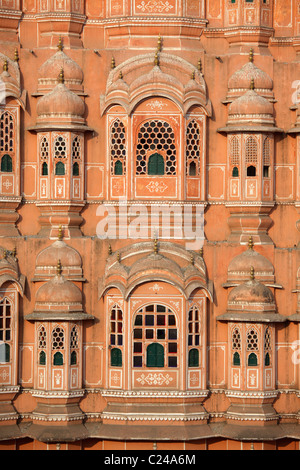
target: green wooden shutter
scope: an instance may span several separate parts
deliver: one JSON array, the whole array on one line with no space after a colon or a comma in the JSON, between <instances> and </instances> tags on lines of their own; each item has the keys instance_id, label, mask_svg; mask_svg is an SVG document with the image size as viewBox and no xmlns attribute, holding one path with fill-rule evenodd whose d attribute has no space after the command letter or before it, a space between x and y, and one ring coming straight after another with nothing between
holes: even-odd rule
<instances>
[{"instance_id":1,"label":"green wooden shutter","mask_svg":"<svg viewBox=\"0 0 300 470\"><path fill-rule=\"evenodd\" d=\"M55 170L55 175L65 175L65 166L62 162L58 162L56 165Z\"/></svg>"},{"instance_id":2,"label":"green wooden shutter","mask_svg":"<svg viewBox=\"0 0 300 470\"><path fill-rule=\"evenodd\" d=\"M188 366L191 367L199 367L199 351L196 349L191 349L189 352L188 362Z\"/></svg>"},{"instance_id":3,"label":"green wooden shutter","mask_svg":"<svg viewBox=\"0 0 300 470\"><path fill-rule=\"evenodd\" d=\"M255 353L251 353L248 357L248 366L257 366L257 357Z\"/></svg>"},{"instance_id":4,"label":"green wooden shutter","mask_svg":"<svg viewBox=\"0 0 300 470\"><path fill-rule=\"evenodd\" d=\"M240 366L240 356L238 352L235 352L233 358L233 365L236 366Z\"/></svg>"},{"instance_id":5,"label":"green wooden shutter","mask_svg":"<svg viewBox=\"0 0 300 470\"><path fill-rule=\"evenodd\" d=\"M3 156L1 160L1 171L4 172L12 172L12 158L8 155L7 154Z\"/></svg>"},{"instance_id":6,"label":"green wooden shutter","mask_svg":"<svg viewBox=\"0 0 300 470\"><path fill-rule=\"evenodd\" d=\"M42 365L46 365L46 355L44 351L41 351L39 355L39 364Z\"/></svg>"},{"instance_id":7,"label":"green wooden shutter","mask_svg":"<svg viewBox=\"0 0 300 470\"><path fill-rule=\"evenodd\" d=\"M118 176L124 175L123 174L123 166L121 161L117 160L115 163L114 170L114 174Z\"/></svg>"},{"instance_id":8,"label":"green wooden shutter","mask_svg":"<svg viewBox=\"0 0 300 470\"><path fill-rule=\"evenodd\" d=\"M148 164L148 174L151 175L164 175L164 159L161 154L155 153L149 157Z\"/></svg>"},{"instance_id":9,"label":"green wooden shutter","mask_svg":"<svg viewBox=\"0 0 300 470\"><path fill-rule=\"evenodd\" d=\"M121 367L122 365L122 351L118 348L113 348L111 351L111 366L117 367Z\"/></svg>"},{"instance_id":10,"label":"green wooden shutter","mask_svg":"<svg viewBox=\"0 0 300 470\"><path fill-rule=\"evenodd\" d=\"M146 363L147 367L164 367L164 349L162 345L158 343L151 343L147 348L147 358Z\"/></svg>"},{"instance_id":11,"label":"green wooden shutter","mask_svg":"<svg viewBox=\"0 0 300 470\"><path fill-rule=\"evenodd\" d=\"M58 366L64 365L63 364L63 357L62 353L58 352L57 351L54 355L53 360L53 365Z\"/></svg>"}]
</instances>

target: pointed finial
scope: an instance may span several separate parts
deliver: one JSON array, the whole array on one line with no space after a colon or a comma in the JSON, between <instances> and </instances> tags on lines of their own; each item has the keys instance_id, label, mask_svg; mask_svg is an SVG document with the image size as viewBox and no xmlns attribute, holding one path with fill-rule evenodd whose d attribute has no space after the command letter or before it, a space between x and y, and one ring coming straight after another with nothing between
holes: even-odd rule
<instances>
[{"instance_id":1,"label":"pointed finial","mask_svg":"<svg viewBox=\"0 0 300 470\"><path fill-rule=\"evenodd\" d=\"M162 40L160 34L158 38L157 48L157 52L161 52L162 48Z\"/></svg>"},{"instance_id":2,"label":"pointed finial","mask_svg":"<svg viewBox=\"0 0 300 470\"><path fill-rule=\"evenodd\" d=\"M63 236L62 230L62 226L60 225L59 224L58 233L58 240L62 240Z\"/></svg>"},{"instance_id":3,"label":"pointed finial","mask_svg":"<svg viewBox=\"0 0 300 470\"><path fill-rule=\"evenodd\" d=\"M115 61L114 57L112 57L111 62L111 69L114 69L116 65L115 66Z\"/></svg>"},{"instance_id":4,"label":"pointed finial","mask_svg":"<svg viewBox=\"0 0 300 470\"><path fill-rule=\"evenodd\" d=\"M194 80L195 80L195 71L194 69L191 75L191 79Z\"/></svg>"},{"instance_id":5,"label":"pointed finial","mask_svg":"<svg viewBox=\"0 0 300 470\"><path fill-rule=\"evenodd\" d=\"M157 238L155 238L154 243L154 253L157 254L158 252L158 242Z\"/></svg>"},{"instance_id":6,"label":"pointed finial","mask_svg":"<svg viewBox=\"0 0 300 470\"><path fill-rule=\"evenodd\" d=\"M110 244L109 245L108 250L108 254L111 255L112 253L112 248Z\"/></svg>"},{"instance_id":7,"label":"pointed finial","mask_svg":"<svg viewBox=\"0 0 300 470\"><path fill-rule=\"evenodd\" d=\"M250 84L250 90L254 90L255 89L255 85L254 78L252 78Z\"/></svg>"},{"instance_id":8,"label":"pointed finial","mask_svg":"<svg viewBox=\"0 0 300 470\"><path fill-rule=\"evenodd\" d=\"M119 79L123 80L121 79L123 79L123 74L121 70L119 73Z\"/></svg>"},{"instance_id":9,"label":"pointed finial","mask_svg":"<svg viewBox=\"0 0 300 470\"><path fill-rule=\"evenodd\" d=\"M58 260L57 267L56 269L57 275L61 275L62 271L62 269L61 260Z\"/></svg>"},{"instance_id":10,"label":"pointed finial","mask_svg":"<svg viewBox=\"0 0 300 470\"><path fill-rule=\"evenodd\" d=\"M191 254L190 259L191 266L192 265L194 265L194 258L193 254Z\"/></svg>"},{"instance_id":11,"label":"pointed finial","mask_svg":"<svg viewBox=\"0 0 300 470\"><path fill-rule=\"evenodd\" d=\"M197 67L199 72L202 74L202 62L200 58L198 61Z\"/></svg>"},{"instance_id":12,"label":"pointed finial","mask_svg":"<svg viewBox=\"0 0 300 470\"><path fill-rule=\"evenodd\" d=\"M156 52L155 55L154 64L155 66L159 66L159 59L158 52Z\"/></svg>"},{"instance_id":13,"label":"pointed finial","mask_svg":"<svg viewBox=\"0 0 300 470\"><path fill-rule=\"evenodd\" d=\"M12 254L15 259L16 259L17 254L17 250L15 246L12 253Z\"/></svg>"},{"instance_id":14,"label":"pointed finial","mask_svg":"<svg viewBox=\"0 0 300 470\"><path fill-rule=\"evenodd\" d=\"M253 62L254 56L253 52L253 48L251 48L249 54L249 62Z\"/></svg>"},{"instance_id":15,"label":"pointed finial","mask_svg":"<svg viewBox=\"0 0 300 470\"><path fill-rule=\"evenodd\" d=\"M7 73L8 69L8 62L6 59L3 64L3 71L6 71Z\"/></svg>"},{"instance_id":16,"label":"pointed finial","mask_svg":"<svg viewBox=\"0 0 300 470\"><path fill-rule=\"evenodd\" d=\"M199 250L199 254L202 259L203 257L203 248L202 246Z\"/></svg>"},{"instance_id":17,"label":"pointed finial","mask_svg":"<svg viewBox=\"0 0 300 470\"><path fill-rule=\"evenodd\" d=\"M6 248L3 252L3 259L7 259L7 251Z\"/></svg>"},{"instance_id":18,"label":"pointed finial","mask_svg":"<svg viewBox=\"0 0 300 470\"><path fill-rule=\"evenodd\" d=\"M14 61L18 63L19 61L19 57L18 50L19 49L15 48L14 57Z\"/></svg>"},{"instance_id":19,"label":"pointed finial","mask_svg":"<svg viewBox=\"0 0 300 470\"><path fill-rule=\"evenodd\" d=\"M255 279L255 273L253 265L250 270L250 279L253 280Z\"/></svg>"},{"instance_id":20,"label":"pointed finial","mask_svg":"<svg viewBox=\"0 0 300 470\"><path fill-rule=\"evenodd\" d=\"M60 35L59 38L58 46L57 46L59 51L62 51L63 49L62 39Z\"/></svg>"},{"instance_id":21,"label":"pointed finial","mask_svg":"<svg viewBox=\"0 0 300 470\"><path fill-rule=\"evenodd\" d=\"M117 254L117 260L119 264L121 260L121 256L119 252Z\"/></svg>"},{"instance_id":22,"label":"pointed finial","mask_svg":"<svg viewBox=\"0 0 300 470\"><path fill-rule=\"evenodd\" d=\"M249 238L248 245L249 249L253 250L254 243L253 242L253 238L251 235Z\"/></svg>"},{"instance_id":23,"label":"pointed finial","mask_svg":"<svg viewBox=\"0 0 300 470\"><path fill-rule=\"evenodd\" d=\"M63 84L64 82L64 71L62 67L60 74L59 75L59 83Z\"/></svg>"}]
</instances>

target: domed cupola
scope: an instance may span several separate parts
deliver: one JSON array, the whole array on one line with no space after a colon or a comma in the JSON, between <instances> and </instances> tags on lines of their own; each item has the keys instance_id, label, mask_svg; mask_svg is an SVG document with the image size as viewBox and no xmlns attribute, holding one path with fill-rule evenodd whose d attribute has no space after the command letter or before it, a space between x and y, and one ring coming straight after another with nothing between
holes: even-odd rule
<instances>
[{"instance_id":1,"label":"domed cupola","mask_svg":"<svg viewBox=\"0 0 300 470\"><path fill-rule=\"evenodd\" d=\"M36 95L43 95L48 93L53 90L57 83L57 77L62 69L64 70L64 77L66 86L72 91L78 94L83 94L83 72L80 66L71 58L64 53L61 38L60 38L58 46L58 51L41 66L38 72L38 87Z\"/></svg>"},{"instance_id":2,"label":"domed cupola","mask_svg":"<svg viewBox=\"0 0 300 470\"><path fill-rule=\"evenodd\" d=\"M84 126L84 121L85 105L82 99L75 93L70 90L65 84L64 75L64 71L61 69L59 76L59 82L53 90L42 97L40 99L37 105L37 127L42 126L46 124L49 127L59 127L63 125L78 126Z\"/></svg>"},{"instance_id":3,"label":"domed cupola","mask_svg":"<svg viewBox=\"0 0 300 470\"><path fill-rule=\"evenodd\" d=\"M248 280L249 276L249 266L252 266L254 270L256 279L261 282L270 287L282 287L276 284L275 285L274 265L265 257L253 249L253 238L250 236L248 244L248 249L239 254L233 258L228 267L227 282L222 287L231 287L236 286Z\"/></svg>"},{"instance_id":4,"label":"domed cupola","mask_svg":"<svg viewBox=\"0 0 300 470\"><path fill-rule=\"evenodd\" d=\"M239 125L244 124L249 126L254 125L267 125L274 126L274 113L273 104L268 100L257 93L255 89L256 84L254 78L251 78L250 83L250 89L244 94L232 102L228 110L228 120L227 125Z\"/></svg>"},{"instance_id":5,"label":"domed cupola","mask_svg":"<svg viewBox=\"0 0 300 470\"><path fill-rule=\"evenodd\" d=\"M235 72L230 78L228 82L228 92L226 100L228 102L230 102L237 98L241 96L248 90L251 79L254 79L257 93L261 96L272 101L274 100L273 91L273 82L269 75L265 72L256 66L253 62L253 50L251 49L249 56L249 61L240 69Z\"/></svg>"},{"instance_id":6,"label":"domed cupola","mask_svg":"<svg viewBox=\"0 0 300 470\"><path fill-rule=\"evenodd\" d=\"M62 228L59 227L58 239L52 244L39 253L36 259L35 275L33 281L36 282L44 280L49 280L56 275L57 265L57 260L60 259L62 266L62 275L69 280L82 282L86 279L83 278L82 261L81 257L78 251L68 245L62 238Z\"/></svg>"},{"instance_id":7,"label":"domed cupola","mask_svg":"<svg viewBox=\"0 0 300 470\"><path fill-rule=\"evenodd\" d=\"M57 265L57 271L55 276L50 280L41 286L37 291L35 301L35 307L34 312L26 317L27 320L64 320L62 319L71 320L69 319L77 320L89 318L89 316L83 312L82 299L82 291L73 282L66 279L62 274L62 268L61 261L59 259Z\"/></svg>"}]
</instances>

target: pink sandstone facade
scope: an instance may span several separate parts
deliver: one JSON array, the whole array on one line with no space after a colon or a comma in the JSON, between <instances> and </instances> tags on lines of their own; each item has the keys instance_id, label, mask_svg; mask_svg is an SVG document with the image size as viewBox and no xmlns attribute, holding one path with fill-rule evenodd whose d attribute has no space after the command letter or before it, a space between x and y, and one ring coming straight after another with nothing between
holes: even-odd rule
<instances>
[{"instance_id":1,"label":"pink sandstone facade","mask_svg":"<svg viewBox=\"0 0 300 470\"><path fill-rule=\"evenodd\" d=\"M0 449L162 450L243 449L299 449L300 441L300 91L300 0L0 0Z\"/></svg>"}]
</instances>

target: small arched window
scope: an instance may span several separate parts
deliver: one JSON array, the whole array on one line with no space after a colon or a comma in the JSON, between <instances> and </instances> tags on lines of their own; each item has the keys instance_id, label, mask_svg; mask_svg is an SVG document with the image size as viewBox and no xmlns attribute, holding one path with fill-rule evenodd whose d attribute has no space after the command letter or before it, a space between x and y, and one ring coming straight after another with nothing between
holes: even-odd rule
<instances>
[{"instance_id":1,"label":"small arched window","mask_svg":"<svg viewBox=\"0 0 300 470\"><path fill-rule=\"evenodd\" d=\"M234 167L232 171L232 177L239 177L239 171L238 167Z\"/></svg>"},{"instance_id":2,"label":"small arched window","mask_svg":"<svg viewBox=\"0 0 300 470\"><path fill-rule=\"evenodd\" d=\"M123 165L121 161L120 160L116 160L118 161L115 161L114 170L114 175L119 176L123 175Z\"/></svg>"},{"instance_id":3,"label":"small arched window","mask_svg":"<svg viewBox=\"0 0 300 470\"><path fill-rule=\"evenodd\" d=\"M117 348L113 348L112 350L111 348L111 366L114 367L121 367L122 365L122 353L121 349Z\"/></svg>"},{"instance_id":4,"label":"small arched window","mask_svg":"<svg viewBox=\"0 0 300 470\"><path fill-rule=\"evenodd\" d=\"M46 353L43 351L42 350L39 354L39 365L46 365Z\"/></svg>"},{"instance_id":5,"label":"small arched window","mask_svg":"<svg viewBox=\"0 0 300 470\"><path fill-rule=\"evenodd\" d=\"M72 365L76 365L77 363L77 355L76 351L72 351L71 353L70 364Z\"/></svg>"},{"instance_id":6,"label":"small arched window","mask_svg":"<svg viewBox=\"0 0 300 470\"><path fill-rule=\"evenodd\" d=\"M57 162L55 168L55 175L60 176L65 175L65 165L61 162Z\"/></svg>"},{"instance_id":7,"label":"small arched window","mask_svg":"<svg viewBox=\"0 0 300 470\"><path fill-rule=\"evenodd\" d=\"M189 351L188 360L188 367L199 367L199 350L197 349L192 349Z\"/></svg>"},{"instance_id":8,"label":"small arched window","mask_svg":"<svg viewBox=\"0 0 300 470\"><path fill-rule=\"evenodd\" d=\"M43 162L42 167L42 176L47 176L48 174L48 164L45 162Z\"/></svg>"},{"instance_id":9,"label":"small arched window","mask_svg":"<svg viewBox=\"0 0 300 470\"><path fill-rule=\"evenodd\" d=\"M0 345L0 363L9 363L10 361L10 345L2 342Z\"/></svg>"},{"instance_id":10,"label":"small arched window","mask_svg":"<svg viewBox=\"0 0 300 470\"><path fill-rule=\"evenodd\" d=\"M236 366L240 366L240 354L237 352L235 352L233 356L233 365Z\"/></svg>"},{"instance_id":11,"label":"small arched window","mask_svg":"<svg viewBox=\"0 0 300 470\"><path fill-rule=\"evenodd\" d=\"M251 165L247 167L247 177L255 177L256 175L256 167L252 165Z\"/></svg>"},{"instance_id":12,"label":"small arched window","mask_svg":"<svg viewBox=\"0 0 300 470\"><path fill-rule=\"evenodd\" d=\"M251 353L250 355L249 353L248 360L248 366L257 366L258 364L257 355L255 353Z\"/></svg>"},{"instance_id":13,"label":"small arched window","mask_svg":"<svg viewBox=\"0 0 300 470\"><path fill-rule=\"evenodd\" d=\"M189 168L189 176L196 176L196 164L193 160L191 163L190 161Z\"/></svg>"},{"instance_id":14,"label":"small arched window","mask_svg":"<svg viewBox=\"0 0 300 470\"><path fill-rule=\"evenodd\" d=\"M63 354L60 352L56 352L53 357L53 365L58 366L62 366L63 364Z\"/></svg>"},{"instance_id":15,"label":"small arched window","mask_svg":"<svg viewBox=\"0 0 300 470\"><path fill-rule=\"evenodd\" d=\"M73 162L72 172L73 176L79 176L79 165L76 161L74 164Z\"/></svg>"},{"instance_id":16,"label":"small arched window","mask_svg":"<svg viewBox=\"0 0 300 470\"><path fill-rule=\"evenodd\" d=\"M1 171L4 172L12 172L13 170L12 163L12 159L9 154L5 154L1 159Z\"/></svg>"},{"instance_id":17,"label":"small arched window","mask_svg":"<svg viewBox=\"0 0 300 470\"><path fill-rule=\"evenodd\" d=\"M149 157L148 164L148 175L164 175L165 171L165 164L163 156L158 153L155 153Z\"/></svg>"},{"instance_id":18,"label":"small arched window","mask_svg":"<svg viewBox=\"0 0 300 470\"><path fill-rule=\"evenodd\" d=\"M151 343L147 348L146 354L147 352L146 363L147 367L164 367L164 346L158 343Z\"/></svg>"}]
</instances>

